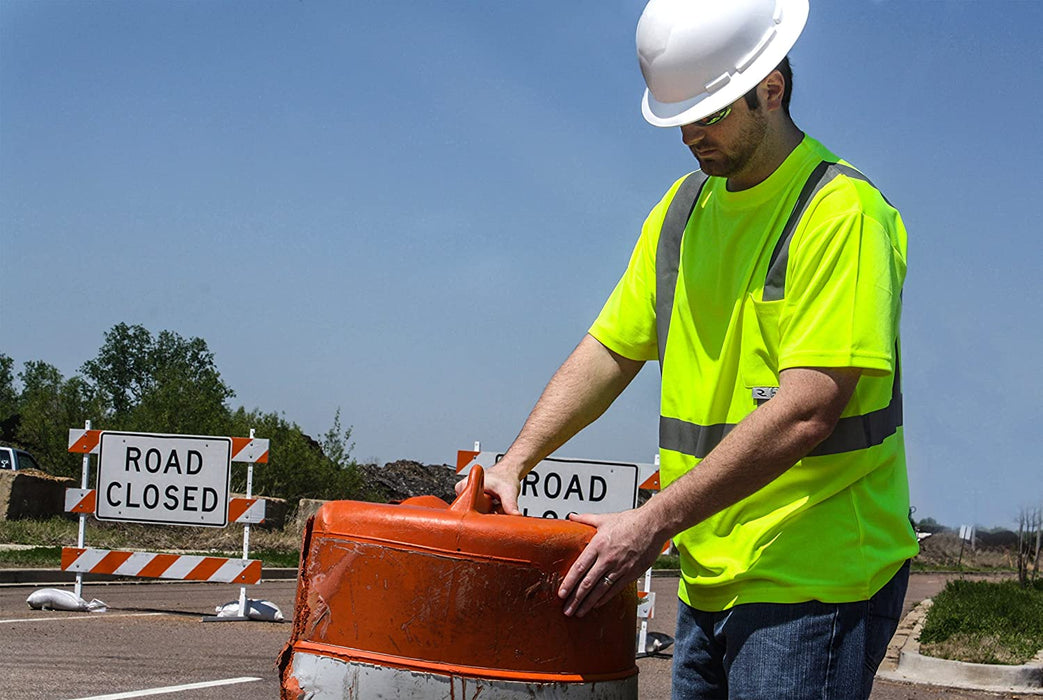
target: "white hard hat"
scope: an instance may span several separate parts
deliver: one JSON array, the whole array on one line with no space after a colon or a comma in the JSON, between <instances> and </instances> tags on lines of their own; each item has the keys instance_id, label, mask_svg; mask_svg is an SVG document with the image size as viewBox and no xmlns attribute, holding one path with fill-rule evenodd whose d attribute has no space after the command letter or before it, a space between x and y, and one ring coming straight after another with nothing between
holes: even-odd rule
<instances>
[{"instance_id":1,"label":"white hard hat","mask_svg":"<svg viewBox=\"0 0 1043 700\"><path fill-rule=\"evenodd\" d=\"M809 12L809 0L649 0L638 23L636 37L639 63L647 85L642 105L644 118L654 126L669 127L687 124L719 111L751 90L785 58L804 28Z\"/></svg>"}]
</instances>

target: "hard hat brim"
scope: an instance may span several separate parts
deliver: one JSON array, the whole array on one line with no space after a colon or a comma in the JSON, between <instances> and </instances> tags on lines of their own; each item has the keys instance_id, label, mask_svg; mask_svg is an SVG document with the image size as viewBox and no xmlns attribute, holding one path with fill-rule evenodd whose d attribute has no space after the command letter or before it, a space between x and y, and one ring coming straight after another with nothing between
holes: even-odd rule
<instances>
[{"instance_id":1,"label":"hard hat brim","mask_svg":"<svg viewBox=\"0 0 1043 700\"><path fill-rule=\"evenodd\" d=\"M706 117L730 105L751 90L777 67L790 51L805 27L809 12L809 0L781 0L783 21L777 28L777 35L764 50L744 71L733 73L728 82L713 92L706 92L684 101L667 103L656 100L649 90L645 89L642 101L642 114L648 123L658 127L675 127L684 125Z\"/></svg>"}]
</instances>

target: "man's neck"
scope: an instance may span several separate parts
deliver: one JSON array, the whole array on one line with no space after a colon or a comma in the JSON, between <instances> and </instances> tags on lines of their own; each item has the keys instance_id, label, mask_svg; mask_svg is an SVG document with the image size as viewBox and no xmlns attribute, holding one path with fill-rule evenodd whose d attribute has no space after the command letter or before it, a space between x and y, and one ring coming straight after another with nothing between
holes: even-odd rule
<instances>
[{"instance_id":1,"label":"man's neck","mask_svg":"<svg viewBox=\"0 0 1043 700\"><path fill-rule=\"evenodd\" d=\"M751 188L767 179L786 159L803 140L805 134L787 117L773 129L768 130L761 148L759 148L756 155L742 171L728 178L726 187L728 191L739 191Z\"/></svg>"}]
</instances>

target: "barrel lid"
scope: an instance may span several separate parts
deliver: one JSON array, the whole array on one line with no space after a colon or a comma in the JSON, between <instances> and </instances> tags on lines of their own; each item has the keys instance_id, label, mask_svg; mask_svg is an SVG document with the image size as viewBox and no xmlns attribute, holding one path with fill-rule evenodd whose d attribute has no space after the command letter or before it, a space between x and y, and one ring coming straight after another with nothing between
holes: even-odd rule
<instances>
[{"instance_id":1,"label":"barrel lid","mask_svg":"<svg viewBox=\"0 0 1043 700\"><path fill-rule=\"evenodd\" d=\"M561 567L566 559L570 565L597 531L592 526L572 521L508 515L495 505L484 489L484 470L477 465L470 470L465 487L451 505L436 496L427 495L410 498L398 504L367 503L354 501L334 501L324 504L316 515L312 536L330 534L374 542L382 542L423 549L551 564Z\"/></svg>"}]
</instances>

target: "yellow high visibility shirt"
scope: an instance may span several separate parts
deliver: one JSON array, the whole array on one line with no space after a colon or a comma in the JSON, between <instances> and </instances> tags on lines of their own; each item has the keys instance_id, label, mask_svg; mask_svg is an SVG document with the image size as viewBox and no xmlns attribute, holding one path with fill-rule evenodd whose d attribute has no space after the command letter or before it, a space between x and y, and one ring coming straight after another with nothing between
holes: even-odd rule
<instances>
[{"instance_id":1,"label":"yellow high visibility shirt","mask_svg":"<svg viewBox=\"0 0 1043 700\"><path fill-rule=\"evenodd\" d=\"M681 554L680 599L697 609L714 611L749 602L846 602L868 599L919 549L908 518L909 501L903 437L899 367L901 291L906 271L906 233L899 214L867 179L808 136L772 175L752 188L730 193L723 178L710 177L699 192L676 253L676 287L656 264L664 218L685 177L675 183L646 219L628 267L589 332L605 346L633 360L661 360L660 473L664 488L697 465L732 427L774 394L780 370L793 367L860 368L863 374L834 434L767 487L674 537ZM668 311L658 313L670 320L661 359L657 334L657 276L674 297Z\"/></svg>"}]
</instances>

